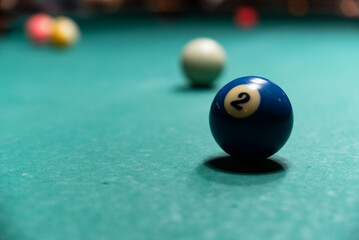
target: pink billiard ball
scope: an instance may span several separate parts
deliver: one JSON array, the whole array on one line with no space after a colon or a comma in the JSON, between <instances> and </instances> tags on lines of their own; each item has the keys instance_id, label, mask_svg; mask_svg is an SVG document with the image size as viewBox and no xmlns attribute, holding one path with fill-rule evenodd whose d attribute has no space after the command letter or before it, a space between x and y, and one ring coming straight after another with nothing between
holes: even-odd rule
<instances>
[{"instance_id":1,"label":"pink billiard ball","mask_svg":"<svg viewBox=\"0 0 359 240\"><path fill-rule=\"evenodd\" d=\"M48 15L43 13L33 15L27 20L25 28L26 35L35 43L40 44L48 43L51 39L52 35L52 26L53 22L52 18Z\"/></svg>"}]
</instances>

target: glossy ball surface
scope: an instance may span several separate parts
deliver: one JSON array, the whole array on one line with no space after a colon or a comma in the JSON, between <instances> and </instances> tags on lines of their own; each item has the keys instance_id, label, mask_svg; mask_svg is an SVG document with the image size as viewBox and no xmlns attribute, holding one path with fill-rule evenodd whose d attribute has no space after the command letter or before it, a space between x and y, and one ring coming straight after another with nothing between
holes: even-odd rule
<instances>
[{"instance_id":1,"label":"glossy ball surface","mask_svg":"<svg viewBox=\"0 0 359 240\"><path fill-rule=\"evenodd\" d=\"M70 46L76 43L78 40L80 36L80 31L78 25L71 19L67 17L58 17L54 20L53 25L53 33L52 38L55 45L61 47L65 47Z\"/></svg>"},{"instance_id":2,"label":"glossy ball surface","mask_svg":"<svg viewBox=\"0 0 359 240\"><path fill-rule=\"evenodd\" d=\"M31 40L35 43L39 44L43 44L49 42L51 39L53 27L52 29L53 19L48 15L47 14L39 13L40 14L35 14L30 17L26 22L25 29L26 34L29 38Z\"/></svg>"},{"instance_id":3,"label":"glossy ball surface","mask_svg":"<svg viewBox=\"0 0 359 240\"><path fill-rule=\"evenodd\" d=\"M289 99L285 93L279 86L264 78L258 77L250 76L235 79L220 89L213 101L211 106L209 119L211 131L215 140L223 150L232 156L245 159L260 159L267 158L276 153L287 141L291 133L293 125L293 113L291 104Z\"/></svg>"},{"instance_id":4,"label":"glossy ball surface","mask_svg":"<svg viewBox=\"0 0 359 240\"><path fill-rule=\"evenodd\" d=\"M214 81L218 78L222 71L225 63L226 56L225 52L223 48L219 43L212 39L208 38L198 38L189 42L183 49L181 58L183 71L189 80L191 85L198 86L208 86L212 85Z\"/></svg>"}]
</instances>

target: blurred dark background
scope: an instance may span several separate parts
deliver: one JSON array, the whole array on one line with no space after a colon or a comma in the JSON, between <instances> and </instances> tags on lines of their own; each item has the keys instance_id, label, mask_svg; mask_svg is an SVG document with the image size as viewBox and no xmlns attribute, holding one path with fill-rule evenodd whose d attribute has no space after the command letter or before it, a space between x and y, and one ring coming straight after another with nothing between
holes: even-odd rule
<instances>
[{"instance_id":1,"label":"blurred dark background","mask_svg":"<svg viewBox=\"0 0 359 240\"><path fill-rule=\"evenodd\" d=\"M238 6L248 5L257 9L261 16L272 17L295 17L306 16L359 17L359 1L353 0L250 0L181 0L0 0L0 4L1 14L15 14L40 12L45 12L55 14L66 12L103 12L114 13L122 11L131 12L150 12L159 13L163 12L174 13L198 13L227 14L233 12Z\"/></svg>"},{"instance_id":2,"label":"blurred dark background","mask_svg":"<svg viewBox=\"0 0 359 240\"><path fill-rule=\"evenodd\" d=\"M251 0L183 0L0 0L0 29L11 28L11 22L18 17L27 14L42 12L53 14L76 14L83 15L97 13L119 14L123 13L152 14L162 14L168 16L175 16L199 14L205 14L214 16L229 15L235 13L236 9L242 6L249 6L254 8L258 13L261 19L266 18L339 18L354 19L359 18L359 0Z\"/></svg>"}]
</instances>

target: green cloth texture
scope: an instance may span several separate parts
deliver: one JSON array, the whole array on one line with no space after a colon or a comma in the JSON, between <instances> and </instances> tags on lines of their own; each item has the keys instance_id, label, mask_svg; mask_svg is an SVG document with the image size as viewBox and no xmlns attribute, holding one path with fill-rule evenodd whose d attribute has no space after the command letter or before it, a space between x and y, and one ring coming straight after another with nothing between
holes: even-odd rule
<instances>
[{"instance_id":1,"label":"green cloth texture","mask_svg":"<svg viewBox=\"0 0 359 240\"><path fill-rule=\"evenodd\" d=\"M21 20L9 34L0 37L0 240L59 240L70 239L103 240L112 239L134 240L185 239L208 240L247 239L305 240L358 239L359 233L359 78L359 33L357 24L347 21L294 20L263 20L257 28L249 30L238 29L229 19L215 18L206 19L185 17L168 21L150 16L140 18L126 17L78 19L82 32L82 38L78 45L68 49L33 45L24 37ZM210 165L214 162L224 163L229 160L211 136L208 121L209 107L218 89L235 78L250 75L262 76L275 82L285 91L291 100L294 111L294 128L289 141L267 164L263 171L245 171L245 165L231 173ZM192 89L187 87L187 82L180 67L180 55L184 45L195 37L210 37L221 43L227 52L227 64L214 89Z\"/></svg>"}]
</instances>

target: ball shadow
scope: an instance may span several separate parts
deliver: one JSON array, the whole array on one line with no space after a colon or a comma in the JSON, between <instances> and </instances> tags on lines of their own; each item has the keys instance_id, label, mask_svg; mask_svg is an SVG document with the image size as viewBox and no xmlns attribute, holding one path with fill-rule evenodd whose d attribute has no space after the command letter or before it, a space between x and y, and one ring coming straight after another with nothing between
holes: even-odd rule
<instances>
[{"instance_id":1,"label":"ball shadow","mask_svg":"<svg viewBox=\"0 0 359 240\"><path fill-rule=\"evenodd\" d=\"M209 181L227 185L248 185L265 184L279 179L284 177L288 166L287 160L277 156L273 156L267 159L252 160L246 159L240 159L228 156L220 156L218 157L213 157L202 162L196 169L198 174L205 179Z\"/></svg>"},{"instance_id":2,"label":"ball shadow","mask_svg":"<svg viewBox=\"0 0 359 240\"><path fill-rule=\"evenodd\" d=\"M287 168L287 164L282 161L277 157L270 158L266 159L240 159L228 156L221 156L223 157L218 157L210 159L204 162L204 165L212 169L225 172L237 174L268 174L283 171Z\"/></svg>"},{"instance_id":3,"label":"ball shadow","mask_svg":"<svg viewBox=\"0 0 359 240\"><path fill-rule=\"evenodd\" d=\"M176 92L180 92L184 93L189 92L201 92L212 91L216 90L216 87L213 85L208 86L196 85L182 85L174 88L175 93Z\"/></svg>"}]
</instances>

